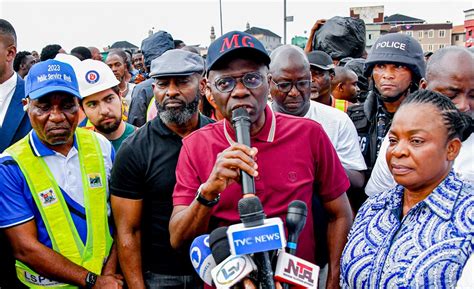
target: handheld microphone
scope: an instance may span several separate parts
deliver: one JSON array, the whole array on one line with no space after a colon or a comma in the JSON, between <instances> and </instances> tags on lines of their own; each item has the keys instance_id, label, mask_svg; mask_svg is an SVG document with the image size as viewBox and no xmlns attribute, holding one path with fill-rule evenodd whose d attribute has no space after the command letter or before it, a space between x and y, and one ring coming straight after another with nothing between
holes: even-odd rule
<instances>
[{"instance_id":1,"label":"handheld microphone","mask_svg":"<svg viewBox=\"0 0 474 289\"><path fill-rule=\"evenodd\" d=\"M263 289L274 289L275 287L273 276L273 272L268 252L268 249L273 246L265 246L264 252L260 246L262 240L265 245L276 245L284 247L284 232L282 235L280 229L283 230L283 225L280 226L276 225L271 227L271 231L261 231L259 233L264 235L257 236L254 231L251 235L238 232L231 234L233 238L232 243L235 249L236 237L243 237L242 241L247 242L252 247L259 249L254 255L254 259L259 269L258 274L259 283ZM244 228L262 227L264 224L265 215L263 211L263 207L258 197L254 196L240 199L238 205L239 212ZM242 226L241 224L233 225L234 226Z\"/></svg>"},{"instance_id":2,"label":"handheld microphone","mask_svg":"<svg viewBox=\"0 0 474 289\"><path fill-rule=\"evenodd\" d=\"M293 288L312 288L316 289L318 284L319 267L307 261L285 252L281 251L278 257L277 263L275 271L275 279L282 282L293 285Z\"/></svg>"},{"instance_id":3,"label":"handheld microphone","mask_svg":"<svg viewBox=\"0 0 474 289\"><path fill-rule=\"evenodd\" d=\"M216 287L219 289L225 289L230 288L241 281L253 271L257 270L256 265L250 257L246 255L242 255L238 256L234 255L230 255L229 244L226 233L228 227L222 227L214 230L210 236L210 243L212 254L215 260L218 264L215 268L211 270L212 278Z\"/></svg>"},{"instance_id":4,"label":"handheld microphone","mask_svg":"<svg viewBox=\"0 0 474 289\"><path fill-rule=\"evenodd\" d=\"M287 243L288 253L295 255L297 247L297 242L300 234L306 222L307 212L307 206L305 202L298 200L294 200L296 201L291 202L288 207L288 211L286 219L286 225L288 232L288 238Z\"/></svg>"},{"instance_id":5,"label":"handheld microphone","mask_svg":"<svg viewBox=\"0 0 474 289\"><path fill-rule=\"evenodd\" d=\"M217 265L211 253L211 250L209 244L209 234L205 234L195 238L191 245L189 253L191 262L196 272L199 276L207 285L212 286L212 279L211 270Z\"/></svg>"},{"instance_id":6,"label":"handheld microphone","mask_svg":"<svg viewBox=\"0 0 474 289\"><path fill-rule=\"evenodd\" d=\"M296 201L291 202L288 207L288 211L286 219L286 226L288 230L288 237L287 250L289 254L294 255L296 254L297 244L298 239L301 232L306 222L307 212L307 208L306 203L299 200L294 200ZM289 284L283 284L283 289L289 289Z\"/></svg>"},{"instance_id":7,"label":"handheld microphone","mask_svg":"<svg viewBox=\"0 0 474 289\"><path fill-rule=\"evenodd\" d=\"M250 117L246 109L242 107L232 110L232 122L236 135L237 143L243 144L251 148L250 137L250 130L251 122ZM254 178L245 172L241 170L241 174L242 190L243 195L251 194L255 194L255 185Z\"/></svg>"},{"instance_id":8,"label":"handheld microphone","mask_svg":"<svg viewBox=\"0 0 474 289\"><path fill-rule=\"evenodd\" d=\"M220 264L224 260L230 255L230 250L229 243L227 239L227 234L228 227L224 226L216 229L212 231L210 235L209 240L210 249L215 260L216 264Z\"/></svg>"}]
</instances>

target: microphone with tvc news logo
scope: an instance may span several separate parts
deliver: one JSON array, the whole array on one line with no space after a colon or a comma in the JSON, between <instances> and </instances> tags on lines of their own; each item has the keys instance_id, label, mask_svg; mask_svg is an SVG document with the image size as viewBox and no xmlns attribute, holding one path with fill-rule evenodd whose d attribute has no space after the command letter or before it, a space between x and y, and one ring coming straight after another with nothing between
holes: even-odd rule
<instances>
[{"instance_id":1,"label":"microphone with tvc news logo","mask_svg":"<svg viewBox=\"0 0 474 289\"><path fill-rule=\"evenodd\" d=\"M240 199L238 204L239 212L242 223L229 226L227 233L229 240L230 249L231 253L237 255L254 254L254 260L258 268L258 277L259 285L264 289L273 289L275 286L273 278L273 272L269 256L269 251L281 249L285 247L286 243L285 234L282 221L278 218L265 219L262 205L258 197L252 196Z\"/></svg>"},{"instance_id":2,"label":"microphone with tvc news logo","mask_svg":"<svg viewBox=\"0 0 474 289\"><path fill-rule=\"evenodd\" d=\"M229 249L229 243L226 232L228 228L226 227L220 227L211 232L209 240L212 253L214 259L218 265L211 271L213 281L216 288L221 289L234 288L233 286L241 282L244 288L257 288L250 279L245 278L257 269L256 265L250 257L246 255L231 255Z\"/></svg>"}]
</instances>

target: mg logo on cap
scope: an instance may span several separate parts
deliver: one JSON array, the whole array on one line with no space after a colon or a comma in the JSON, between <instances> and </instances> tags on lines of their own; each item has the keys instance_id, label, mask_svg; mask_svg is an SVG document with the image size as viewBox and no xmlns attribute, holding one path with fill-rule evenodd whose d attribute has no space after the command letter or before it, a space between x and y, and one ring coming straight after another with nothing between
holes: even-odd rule
<instances>
[{"instance_id":1,"label":"mg logo on cap","mask_svg":"<svg viewBox=\"0 0 474 289\"><path fill-rule=\"evenodd\" d=\"M251 41L252 39L250 36L246 35L237 34L233 34L232 37L227 37L222 40L222 45L220 51L220 53L233 48L246 47L253 47L255 46L253 42Z\"/></svg>"},{"instance_id":2,"label":"mg logo on cap","mask_svg":"<svg viewBox=\"0 0 474 289\"><path fill-rule=\"evenodd\" d=\"M99 81L100 77L97 71L91 70L92 71L88 71L85 76L85 79L88 83L93 84L97 83Z\"/></svg>"}]
</instances>

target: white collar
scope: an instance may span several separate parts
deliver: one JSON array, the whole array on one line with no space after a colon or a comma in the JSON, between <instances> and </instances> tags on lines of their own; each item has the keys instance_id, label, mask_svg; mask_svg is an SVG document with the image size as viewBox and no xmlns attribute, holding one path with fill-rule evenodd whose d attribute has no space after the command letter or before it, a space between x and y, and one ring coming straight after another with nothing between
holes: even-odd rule
<instances>
[{"instance_id":1,"label":"white collar","mask_svg":"<svg viewBox=\"0 0 474 289\"><path fill-rule=\"evenodd\" d=\"M16 86L17 82L17 75L15 71L12 76L7 80L4 83L0 84L0 98L1 98L5 99L10 91Z\"/></svg>"}]
</instances>

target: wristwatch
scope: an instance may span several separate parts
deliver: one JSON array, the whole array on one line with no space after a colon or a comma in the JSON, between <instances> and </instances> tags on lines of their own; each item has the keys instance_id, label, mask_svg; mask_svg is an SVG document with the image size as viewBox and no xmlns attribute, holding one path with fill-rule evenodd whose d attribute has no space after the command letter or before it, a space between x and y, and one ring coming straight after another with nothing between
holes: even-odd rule
<instances>
[{"instance_id":1,"label":"wristwatch","mask_svg":"<svg viewBox=\"0 0 474 289\"><path fill-rule=\"evenodd\" d=\"M86 286L85 288L89 289L93 288L97 280L97 276L96 274L92 272L88 272L85 279Z\"/></svg>"},{"instance_id":2,"label":"wristwatch","mask_svg":"<svg viewBox=\"0 0 474 289\"><path fill-rule=\"evenodd\" d=\"M201 184L198 189L196 195L196 200L201 204L207 207L212 207L216 205L219 202L220 198L220 194L214 199L209 201L202 196L201 191L204 184Z\"/></svg>"}]
</instances>

